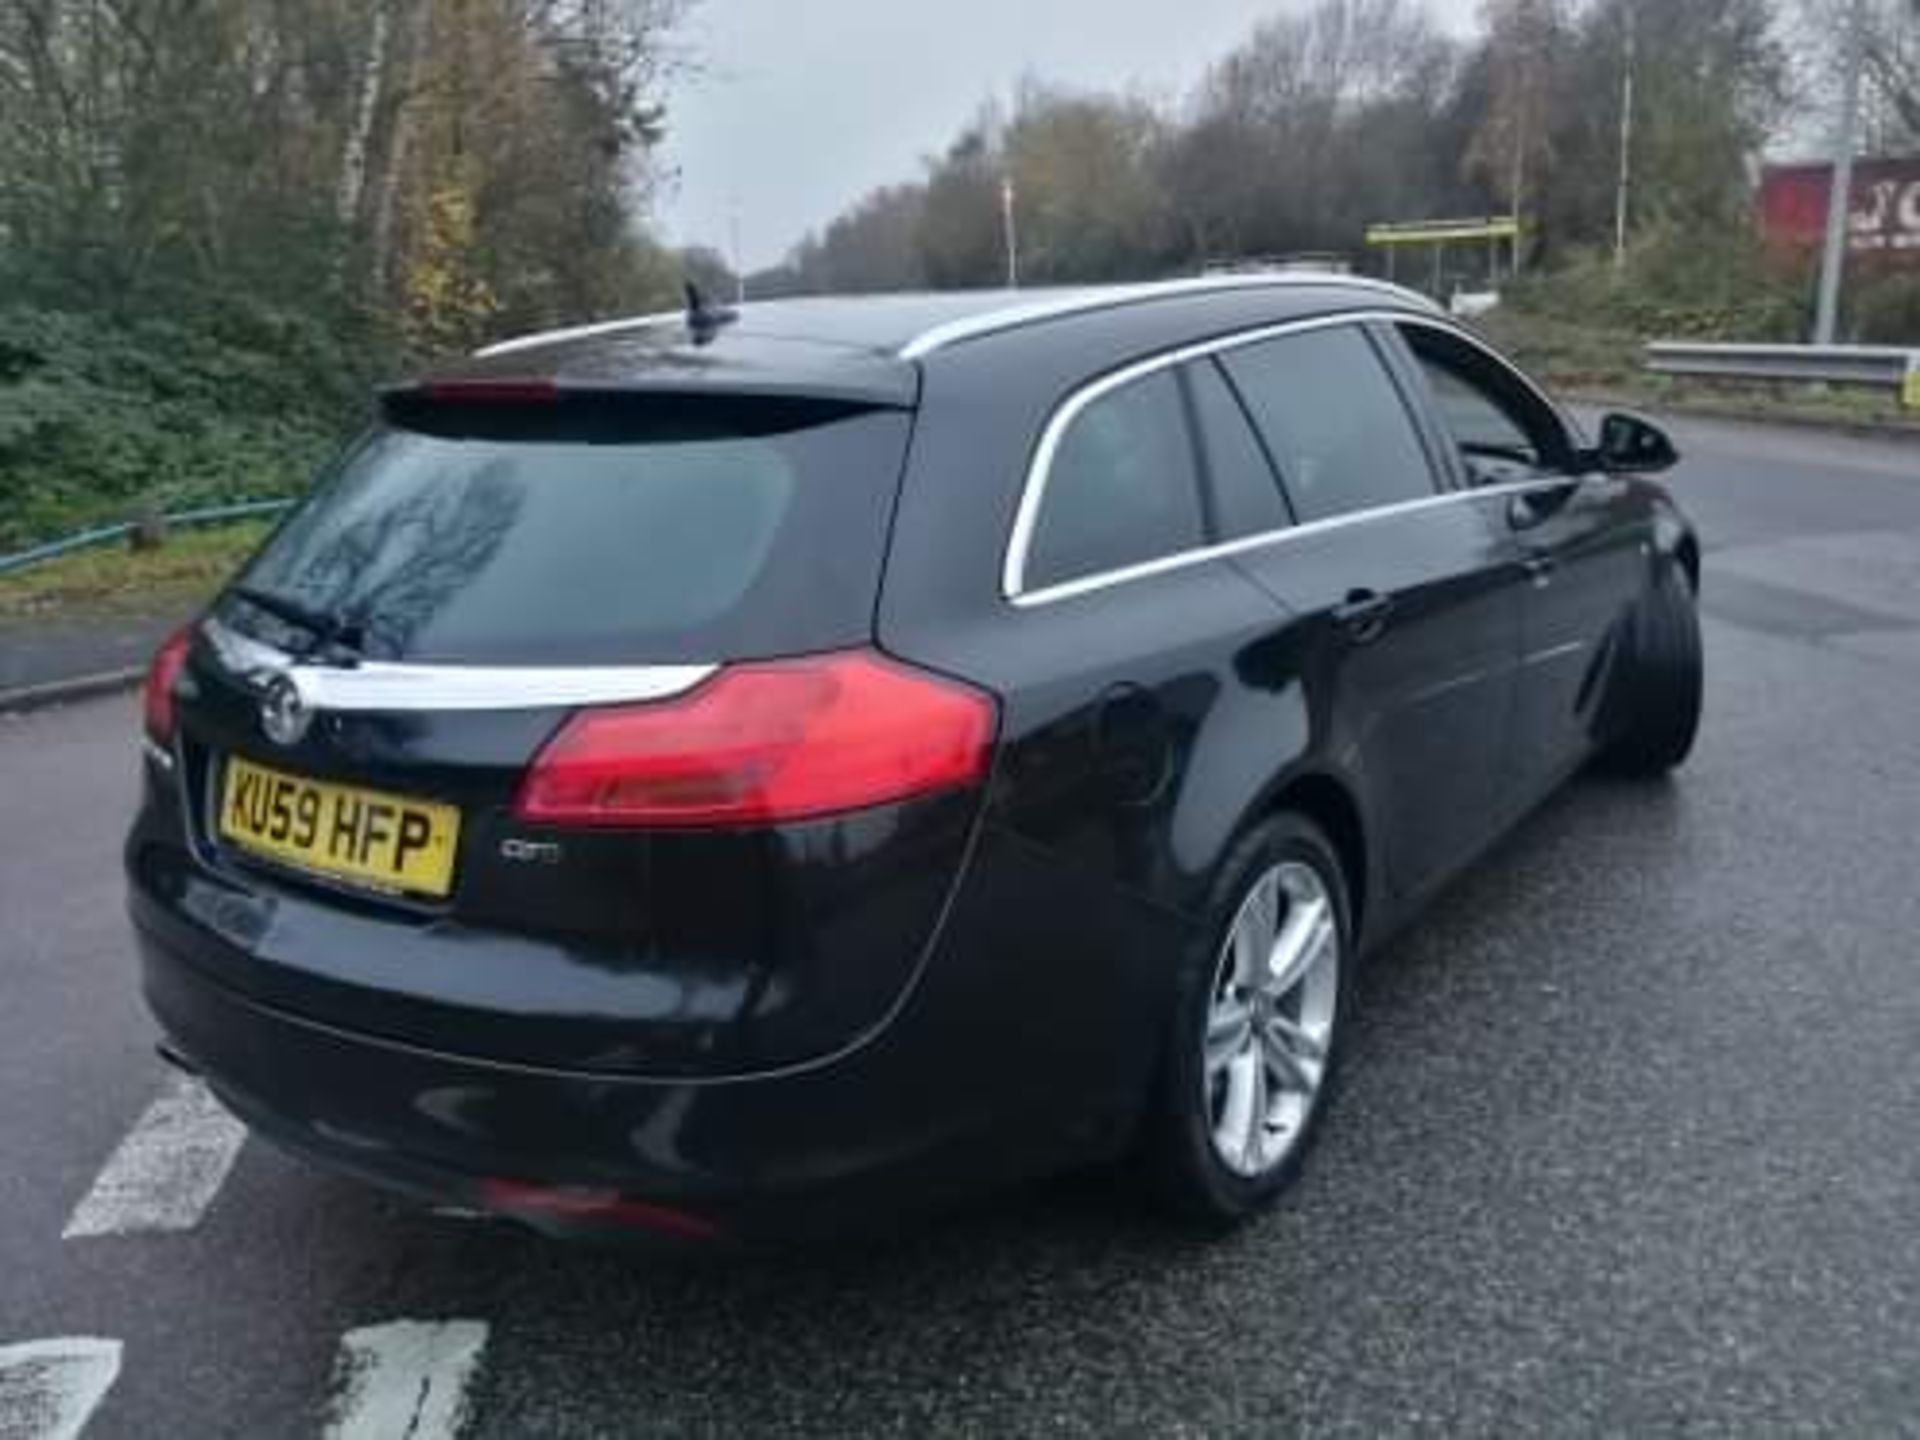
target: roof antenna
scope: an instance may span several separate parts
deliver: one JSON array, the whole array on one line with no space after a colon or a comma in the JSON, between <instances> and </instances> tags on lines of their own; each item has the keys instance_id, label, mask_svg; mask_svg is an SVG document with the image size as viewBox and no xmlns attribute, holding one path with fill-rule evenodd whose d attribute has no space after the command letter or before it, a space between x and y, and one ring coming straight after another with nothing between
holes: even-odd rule
<instances>
[{"instance_id":1,"label":"roof antenna","mask_svg":"<svg viewBox=\"0 0 1920 1440\"><path fill-rule=\"evenodd\" d=\"M708 345L721 329L739 320L739 311L732 307L712 305L690 279L684 286L686 301L686 323L696 345Z\"/></svg>"}]
</instances>

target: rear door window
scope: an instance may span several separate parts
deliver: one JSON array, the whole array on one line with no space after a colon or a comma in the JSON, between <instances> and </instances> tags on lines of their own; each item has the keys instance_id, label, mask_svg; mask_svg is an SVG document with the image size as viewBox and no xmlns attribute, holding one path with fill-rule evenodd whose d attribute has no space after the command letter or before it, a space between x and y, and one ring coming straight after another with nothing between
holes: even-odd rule
<instances>
[{"instance_id":1,"label":"rear door window","mask_svg":"<svg viewBox=\"0 0 1920 1440\"><path fill-rule=\"evenodd\" d=\"M1276 462L1293 507L1303 523L1431 497L1436 493L1432 469L1408 409L1370 340L1355 326L1336 326L1277 338L1227 351L1222 360Z\"/></svg>"},{"instance_id":2,"label":"rear door window","mask_svg":"<svg viewBox=\"0 0 1920 1440\"><path fill-rule=\"evenodd\" d=\"M1216 539L1229 541L1272 532L1292 523L1271 463L1245 412L1215 360L1209 358L1186 367L1196 423L1207 470Z\"/></svg>"},{"instance_id":3,"label":"rear door window","mask_svg":"<svg viewBox=\"0 0 1920 1440\"><path fill-rule=\"evenodd\" d=\"M1195 456L1178 382L1172 370L1162 370L1097 397L1071 418L1054 449L1025 559L1021 589L1031 591L1169 556L1204 543Z\"/></svg>"},{"instance_id":4,"label":"rear door window","mask_svg":"<svg viewBox=\"0 0 1920 1440\"><path fill-rule=\"evenodd\" d=\"M904 413L683 402L612 411L561 403L546 417L463 417L423 412L373 431L270 542L242 579L359 627L368 659L515 664L713 661L816 650L866 641L909 421ZM281 624L240 600L228 600L256 634Z\"/></svg>"}]
</instances>

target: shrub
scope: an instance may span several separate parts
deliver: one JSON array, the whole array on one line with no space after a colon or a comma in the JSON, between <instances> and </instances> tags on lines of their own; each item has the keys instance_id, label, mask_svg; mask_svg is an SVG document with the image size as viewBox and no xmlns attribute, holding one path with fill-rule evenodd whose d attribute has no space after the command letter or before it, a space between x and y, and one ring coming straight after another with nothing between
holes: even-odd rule
<instances>
[{"instance_id":1,"label":"shrub","mask_svg":"<svg viewBox=\"0 0 1920 1440\"><path fill-rule=\"evenodd\" d=\"M19 301L0 306L0 550L12 549L92 524L122 519L143 505L167 508L288 494L297 490L363 411L371 357L387 353L375 342L353 345L313 318L230 301L195 307L193 322Z\"/></svg>"},{"instance_id":2,"label":"shrub","mask_svg":"<svg viewBox=\"0 0 1920 1440\"><path fill-rule=\"evenodd\" d=\"M1714 238L1675 226L1659 226L1642 233L1630 247L1625 265L1616 267L1610 252L1580 251L1556 268L1522 276L1508 288L1508 301L1519 310L1603 330L1625 331L1639 338L1763 341L1800 339L1808 324L1808 289L1804 278L1783 274L1770 263L1757 238L1742 231Z\"/></svg>"},{"instance_id":3,"label":"shrub","mask_svg":"<svg viewBox=\"0 0 1920 1440\"><path fill-rule=\"evenodd\" d=\"M1891 272L1857 274L1849 277L1845 297L1846 338L1860 343L1911 346L1920 345L1920 274Z\"/></svg>"}]
</instances>

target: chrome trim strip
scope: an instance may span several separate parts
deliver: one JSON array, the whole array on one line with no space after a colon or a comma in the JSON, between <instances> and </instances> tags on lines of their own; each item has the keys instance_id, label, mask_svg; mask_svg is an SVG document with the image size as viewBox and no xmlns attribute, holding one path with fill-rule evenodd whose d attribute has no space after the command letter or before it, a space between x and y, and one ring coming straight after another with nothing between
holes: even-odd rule
<instances>
[{"instance_id":1,"label":"chrome trim strip","mask_svg":"<svg viewBox=\"0 0 1920 1440\"><path fill-rule=\"evenodd\" d=\"M1296 319L1190 345L1139 361L1090 382L1064 400L1052 413L1030 465L1003 561L1001 595L1020 609L1072 598L1119 584L1366 520L1492 494L1519 493L1566 483L1563 477L1449 492L1359 511L1210 546L1191 549L1031 591L1025 590L1025 566L1055 456L1066 429L1086 407L1106 394L1165 369L1274 338L1340 326L1377 322L1421 324L1469 342L1507 369L1559 417L1560 409L1528 378L1457 325L1437 318L1396 311L1358 311Z\"/></svg>"},{"instance_id":2,"label":"chrome trim strip","mask_svg":"<svg viewBox=\"0 0 1920 1440\"><path fill-rule=\"evenodd\" d=\"M1375 507L1186 551L1007 597L1016 608L1029 609L1094 593L1131 581L1168 573L1213 560L1259 550L1372 521L1494 496L1524 493L1566 485L1566 480L1556 478L1447 492L1387 506Z\"/></svg>"},{"instance_id":3,"label":"chrome trim strip","mask_svg":"<svg viewBox=\"0 0 1920 1440\"><path fill-rule=\"evenodd\" d=\"M1389 295L1416 304L1423 313L1442 314L1435 302L1420 293L1375 278L1315 272L1284 272L1276 274L1198 277L1180 280L1076 289L1064 295L1030 301L940 324L901 346L898 357L911 362L964 341L1050 319L1191 294L1313 286L1345 287Z\"/></svg>"},{"instance_id":4,"label":"chrome trim strip","mask_svg":"<svg viewBox=\"0 0 1920 1440\"><path fill-rule=\"evenodd\" d=\"M157 743L150 736L143 736L141 741L143 752L146 758L163 771L172 772L176 766L172 752Z\"/></svg>"},{"instance_id":5,"label":"chrome trim strip","mask_svg":"<svg viewBox=\"0 0 1920 1440\"><path fill-rule=\"evenodd\" d=\"M489 358L547 344L581 339L685 319L685 311L674 311L602 321L515 336L486 346L474 352L474 358Z\"/></svg>"},{"instance_id":6,"label":"chrome trim strip","mask_svg":"<svg viewBox=\"0 0 1920 1440\"><path fill-rule=\"evenodd\" d=\"M285 676L294 684L304 705L321 712L507 711L656 701L687 693L719 669L715 664L557 667L497 667L366 662L350 667L312 666L209 617L201 630L228 668L260 684Z\"/></svg>"}]
</instances>

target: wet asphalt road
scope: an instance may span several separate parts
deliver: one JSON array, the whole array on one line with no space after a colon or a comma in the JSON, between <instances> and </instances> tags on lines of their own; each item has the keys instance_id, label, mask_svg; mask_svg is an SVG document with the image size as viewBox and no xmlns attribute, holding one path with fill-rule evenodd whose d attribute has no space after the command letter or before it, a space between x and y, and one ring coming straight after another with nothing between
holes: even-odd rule
<instances>
[{"instance_id":1,"label":"wet asphalt road","mask_svg":"<svg viewBox=\"0 0 1920 1440\"><path fill-rule=\"evenodd\" d=\"M133 987L115 854L136 778L134 702L113 698L0 723L0 1344L64 1335L119 1338L123 1366L88 1435L314 1435L335 1403L341 1334L395 1319L484 1321L490 1330L469 1397L468 1433L493 1436L650 1433L1920 1433L1920 446L1694 422L1675 427L1691 457L1675 485L1707 537L1709 718L1695 762L1669 787L1579 781L1501 846L1369 971L1344 1093L1304 1180L1273 1217L1210 1247L1169 1236L1099 1175L1042 1187L905 1239L828 1254L692 1268L557 1247L497 1225L425 1215L249 1144L192 1231L62 1241L66 1217L163 1082Z\"/></svg>"}]
</instances>

